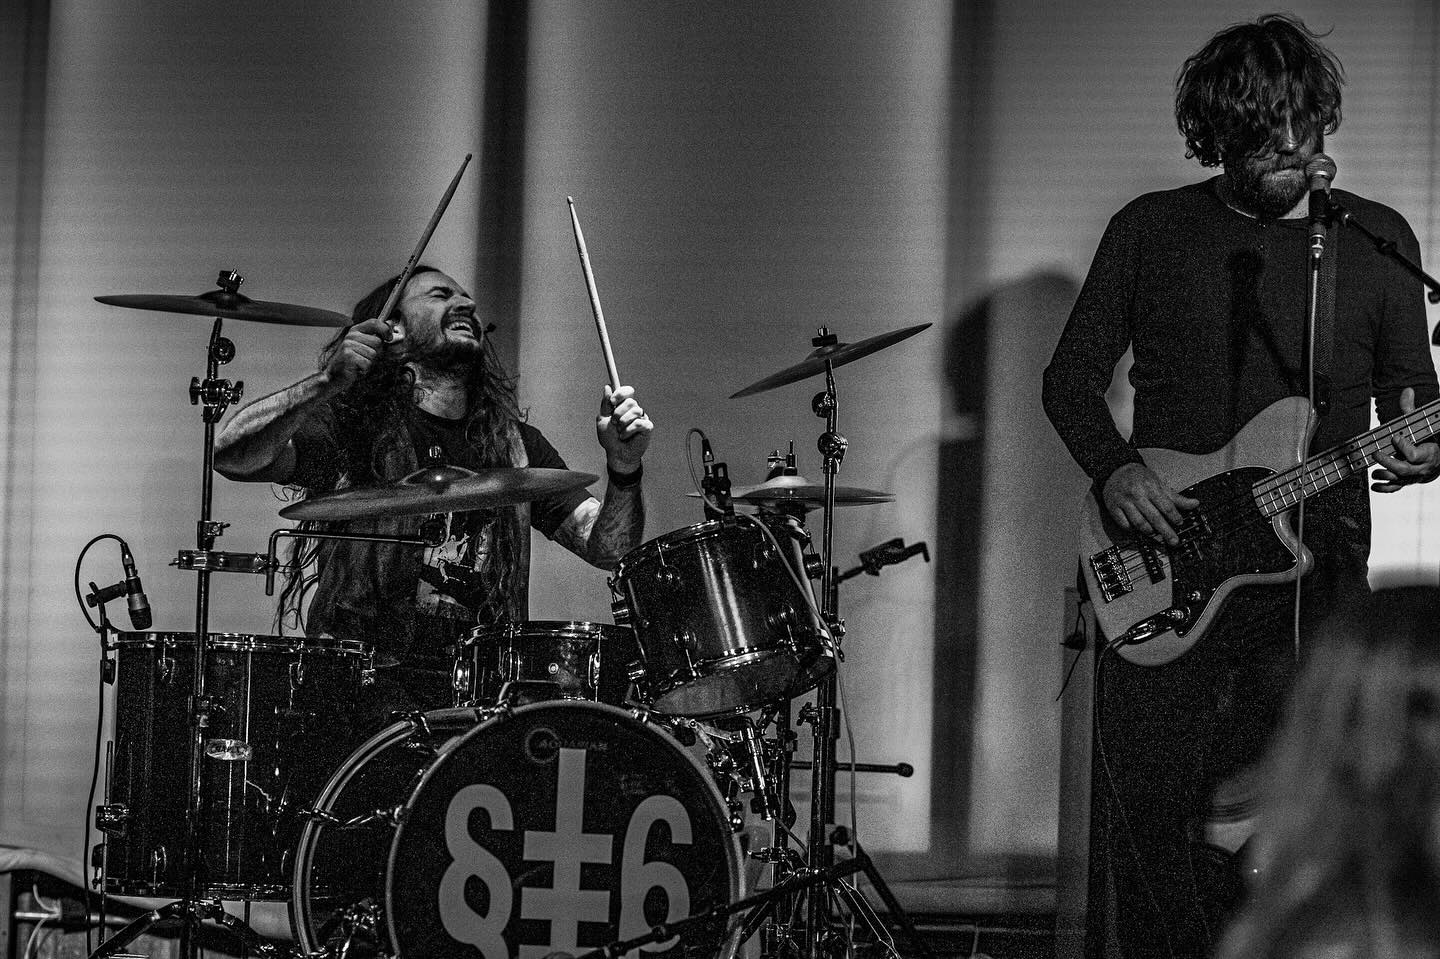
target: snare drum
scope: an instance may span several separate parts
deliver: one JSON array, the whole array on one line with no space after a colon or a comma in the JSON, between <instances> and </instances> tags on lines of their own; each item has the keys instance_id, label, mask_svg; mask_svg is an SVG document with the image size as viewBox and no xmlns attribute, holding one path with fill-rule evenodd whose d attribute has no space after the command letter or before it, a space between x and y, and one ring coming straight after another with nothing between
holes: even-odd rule
<instances>
[{"instance_id":1,"label":"snare drum","mask_svg":"<svg viewBox=\"0 0 1440 959\"><path fill-rule=\"evenodd\" d=\"M575 621L530 621L473 629L460 643L454 673L455 705L460 707L496 705L502 698L514 704L555 699L577 699L624 705L630 687L629 671L640 657L631 629L617 626Z\"/></svg>"},{"instance_id":2,"label":"snare drum","mask_svg":"<svg viewBox=\"0 0 1440 959\"><path fill-rule=\"evenodd\" d=\"M214 704L205 741L207 828L201 839L204 894L226 899L288 900L293 851L301 826L297 813L312 803L321 786L348 753L350 709L370 664L368 647L354 642L235 634L211 634L207 659L206 692ZM106 836L105 887L112 894L172 898L184 895L183 859L190 780L191 730L188 701L194 688L195 639L192 633L121 633L116 641L118 669L115 699L115 736L108 804L100 816Z\"/></svg>"},{"instance_id":3,"label":"snare drum","mask_svg":"<svg viewBox=\"0 0 1440 959\"><path fill-rule=\"evenodd\" d=\"M708 772L664 731L615 707L581 701L550 701L506 709L435 711L396 722L363 744L327 782L298 844L292 910L302 955L382 954L417 959L470 955L494 959L586 951L736 900L743 894L742 860L723 802ZM684 937L646 948L646 955L733 957L736 945L718 920Z\"/></svg>"},{"instance_id":4,"label":"snare drum","mask_svg":"<svg viewBox=\"0 0 1440 959\"><path fill-rule=\"evenodd\" d=\"M801 567L798 547L783 528L775 532L755 517L735 516L694 525L643 544L622 557L611 582L617 621L631 625L642 653L644 673L639 683L643 697L659 712L698 718L746 711L812 690L834 667L807 582L794 570Z\"/></svg>"}]
</instances>

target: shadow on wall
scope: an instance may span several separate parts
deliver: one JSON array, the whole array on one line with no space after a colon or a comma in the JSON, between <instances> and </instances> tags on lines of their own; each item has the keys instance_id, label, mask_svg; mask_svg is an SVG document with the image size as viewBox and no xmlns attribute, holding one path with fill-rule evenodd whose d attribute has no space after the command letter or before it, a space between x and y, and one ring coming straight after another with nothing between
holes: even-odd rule
<instances>
[{"instance_id":1,"label":"shadow on wall","mask_svg":"<svg viewBox=\"0 0 1440 959\"><path fill-rule=\"evenodd\" d=\"M1017 809L1055 809L1058 742L1038 742L1025 756L979 756L983 729L1005 723L1043 738L1051 727L1036 721L1054 698L1052 661L1036 662L1030 649L1053 649L1061 631L1059 596L1069 576L1073 579L1074 553L1055 540L1073 525L1067 483L1075 477L1060 475L1071 462L1040 408L1040 376L1078 293L1078 283L1059 272L1040 272L997 287L966 307L950 325L944 342L944 429L938 451L932 808L934 810L934 849L944 863L968 864L1006 881L1034 872L1013 857L986 865L976 860L975 848L1032 848L1034 827L1015 826L1015 835L997 837L993 823ZM1012 715L980 715L980 703ZM1008 781L977 781L978 769ZM983 808L1003 796L1007 811ZM998 447L991 437L1021 438ZM981 676L981 661L1000 664ZM1055 753L1054 765L1036 755Z\"/></svg>"}]
</instances>

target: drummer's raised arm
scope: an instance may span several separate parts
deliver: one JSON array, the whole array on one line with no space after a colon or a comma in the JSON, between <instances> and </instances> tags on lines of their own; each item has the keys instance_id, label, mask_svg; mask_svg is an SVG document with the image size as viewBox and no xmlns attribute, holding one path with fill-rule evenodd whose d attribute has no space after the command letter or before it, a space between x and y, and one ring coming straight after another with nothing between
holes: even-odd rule
<instances>
[{"instance_id":1,"label":"drummer's raised arm","mask_svg":"<svg viewBox=\"0 0 1440 959\"><path fill-rule=\"evenodd\" d=\"M641 487L641 473L637 470L631 477L618 477L612 472L609 477L603 503L593 498L586 498L556 530L553 539L598 569L612 570L623 556L642 543L644 533L644 505Z\"/></svg>"},{"instance_id":2,"label":"drummer's raised arm","mask_svg":"<svg viewBox=\"0 0 1440 959\"><path fill-rule=\"evenodd\" d=\"M383 348L382 335L388 334L388 325L375 318L353 325L329 354L322 369L292 385L243 407L226 424L216 439L215 470L229 479L240 481L286 483L292 480L296 461L292 438L308 414L316 405L345 391L369 371Z\"/></svg>"},{"instance_id":3,"label":"drummer's raised arm","mask_svg":"<svg viewBox=\"0 0 1440 959\"><path fill-rule=\"evenodd\" d=\"M597 439L606 453L608 480L603 502L587 498L556 530L554 539L595 567L611 570L623 555L641 543L644 532L644 506L641 485L644 455L655 427L635 398L633 387L623 385L613 389L603 387L600 411L596 421Z\"/></svg>"}]
</instances>

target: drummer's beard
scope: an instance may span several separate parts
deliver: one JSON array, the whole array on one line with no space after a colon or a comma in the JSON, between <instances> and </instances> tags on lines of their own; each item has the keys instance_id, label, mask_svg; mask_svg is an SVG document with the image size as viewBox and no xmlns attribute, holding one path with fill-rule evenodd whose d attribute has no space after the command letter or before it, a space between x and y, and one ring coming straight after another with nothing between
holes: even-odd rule
<instances>
[{"instance_id":1,"label":"drummer's beard","mask_svg":"<svg viewBox=\"0 0 1440 959\"><path fill-rule=\"evenodd\" d=\"M484 341L480 340L446 338L438 343L414 350L409 358L412 362L436 372L448 374L466 374L480 367L483 359Z\"/></svg>"}]
</instances>

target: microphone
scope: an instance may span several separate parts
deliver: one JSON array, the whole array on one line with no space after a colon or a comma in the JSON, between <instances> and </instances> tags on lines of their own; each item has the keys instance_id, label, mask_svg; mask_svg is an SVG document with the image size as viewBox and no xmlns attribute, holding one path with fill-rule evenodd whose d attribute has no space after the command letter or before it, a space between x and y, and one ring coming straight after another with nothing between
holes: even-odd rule
<instances>
[{"instance_id":1,"label":"microphone","mask_svg":"<svg viewBox=\"0 0 1440 959\"><path fill-rule=\"evenodd\" d=\"M707 437L702 431L701 436L702 461L704 469L704 474L706 478L713 478L714 474L714 458L712 449Z\"/></svg>"},{"instance_id":2,"label":"microphone","mask_svg":"<svg viewBox=\"0 0 1440 959\"><path fill-rule=\"evenodd\" d=\"M134 629L139 630L148 629L152 623L152 615L149 603L142 586L133 557L127 544L121 541L121 558L125 574L124 581L130 620Z\"/></svg>"},{"instance_id":3,"label":"microphone","mask_svg":"<svg viewBox=\"0 0 1440 959\"><path fill-rule=\"evenodd\" d=\"M1337 171L1337 167L1333 159L1322 153L1317 153L1307 162L1304 171L1309 183L1309 205L1310 247L1312 256L1317 258L1324 252L1325 228L1329 210L1329 190Z\"/></svg>"}]
</instances>

